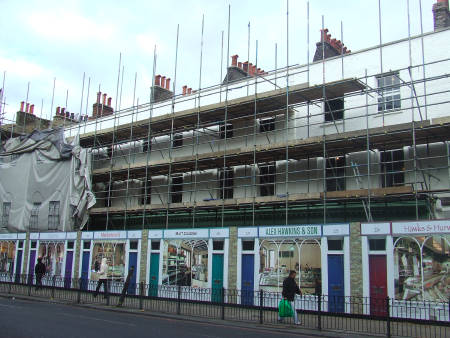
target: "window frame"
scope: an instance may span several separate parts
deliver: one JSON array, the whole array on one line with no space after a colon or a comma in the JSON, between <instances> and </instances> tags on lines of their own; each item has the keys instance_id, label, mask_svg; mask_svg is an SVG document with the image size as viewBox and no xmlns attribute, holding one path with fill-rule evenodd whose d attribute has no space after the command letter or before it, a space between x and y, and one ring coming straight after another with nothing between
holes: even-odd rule
<instances>
[{"instance_id":1,"label":"window frame","mask_svg":"<svg viewBox=\"0 0 450 338\"><path fill-rule=\"evenodd\" d=\"M60 201L49 201L48 223L48 230L56 230L59 228L60 224Z\"/></svg>"},{"instance_id":2,"label":"window frame","mask_svg":"<svg viewBox=\"0 0 450 338\"><path fill-rule=\"evenodd\" d=\"M30 213L30 218L29 227L30 231L38 231L39 229L39 214L40 208L42 204L41 202L34 202L33 205L33 207Z\"/></svg>"},{"instance_id":3,"label":"window frame","mask_svg":"<svg viewBox=\"0 0 450 338\"><path fill-rule=\"evenodd\" d=\"M12 202L3 202L2 207L2 217L1 228L3 229L7 229L9 225L9 221L12 204Z\"/></svg>"},{"instance_id":4,"label":"window frame","mask_svg":"<svg viewBox=\"0 0 450 338\"><path fill-rule=\"evenodd\" d=\"M386 112L400 110L401 108L401 83L398 71L380 74L376 76L377 90L378 94L377 101L378 102L377 109L378 112Z\"/></svg>"}]
</instances>

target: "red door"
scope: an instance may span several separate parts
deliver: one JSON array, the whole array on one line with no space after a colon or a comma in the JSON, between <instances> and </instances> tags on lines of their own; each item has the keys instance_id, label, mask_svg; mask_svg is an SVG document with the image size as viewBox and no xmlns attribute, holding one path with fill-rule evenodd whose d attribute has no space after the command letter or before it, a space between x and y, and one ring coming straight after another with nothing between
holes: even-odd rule
<instances>
[{"instance_id":1,"label":"red door","mask_svg":"<svg viewBox=\"0 0 450 338\"><path fill-rule=\"evenodd\" d=\"M370 255L369 258L370 291L370 311L371 315L380 316L387 316L386 309L387 287L387 278L386 255Z\"/></svg>"}]
</instances>

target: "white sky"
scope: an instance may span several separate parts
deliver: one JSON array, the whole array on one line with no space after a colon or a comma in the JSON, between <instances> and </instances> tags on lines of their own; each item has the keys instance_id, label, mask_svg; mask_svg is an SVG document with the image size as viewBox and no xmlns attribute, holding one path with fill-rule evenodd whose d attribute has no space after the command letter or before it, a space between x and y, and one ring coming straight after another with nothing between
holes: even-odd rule
<instances>
[{"instance_id":1,"label":"white sky","mask_svg":"<svg viewBox=\"0 0 450 338\"><path fill-rule=\"evenodd\" d=\"M135 72L137 76L136 96L141 104L148 101L152 75L154 45L157 49L156 73L174 79L176 32L178 23L180 27L176 92L185 84L196 90L199 86L201 23L203 14L205 18L203 51L202 88L220 82L221 35L224 30L224 74L226 68L228 5L231 5L230 55L239 54L239 61L247 61L248 22L251 26L250 62L256 63L256 40L258 40L258 67L267 71L275 68L275 42L278 46L278 67L286 66L286 0L196 0L121 1L55 0L0 0L0 69L2 78L5 73L6 118L14 120L21 101L25 101L28 81L30 85L28 102L35 104L35 114L40 115L43 100L42 116L49 119L52 95L53 79L57 78L52 116L57 106L64 106L68 89L67 111L80 113L83 71L86 75L85 90L82 112L86 110L86 96L88 77L91 82L88 111L90 115L98 87L112 97L115 106L119 58L121 52L124 71L122 109L132 104ZM379 44L378 0L310 0L310 62L315 52L315 43L319 41L322 16L333 37L340 39L342 21L345 45L353 51ZM307 63L307 0L289 0L289 64ZM407 0L381 0L383 43L408 37ZM424 33L433 30L432 4L437 0L410 0L411 35L420 34L419 2L422 4Z\"/></svg>"}]
</instances>

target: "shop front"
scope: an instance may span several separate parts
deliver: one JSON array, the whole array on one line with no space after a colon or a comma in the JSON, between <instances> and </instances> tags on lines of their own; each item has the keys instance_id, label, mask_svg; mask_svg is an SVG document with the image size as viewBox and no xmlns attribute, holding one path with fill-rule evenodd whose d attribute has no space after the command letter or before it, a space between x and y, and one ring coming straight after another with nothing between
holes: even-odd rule
<instances>
[{"instance_id":1,"label":"shop front","mask_svg":"<svg viewBox=\"0 0 450 338\"><path fill-rule=\"evenodd\" d=\"M392 310L396 316L408 317L411 312L411 307L415 308L415 319L419 315L425 319L435 319L445 312L441 307L443 302L448 302L450 294L450 220L430 220L428 221L410 221L386 223L370 223L361 225L363 257L368 264L368 271L362 273L366 276L364 286L365 295L370 299L370 312L377 314L385 313L378 304L382 303L380 299L388 297L392 299ZM379 229L378 233L374 235L375 229Z\"/></svg>"},{"instance_id":2,"label":"shop front","mask_svg":"<svg viewBox=\"0 0 450 338\"><path fill-rule=\"evenodd\" d=\"M24 242L26 237L25 233L13 233L9 234L0 234L0 279L3 281L19 281L19 276L22 271Z\"/></svg>"},{"instance_id":3,"label":"shop front","mask_svg":"<svg viewBox=\"0 0 450 338\"><path fill-rule=\"evenodd\" d=\"M220 301L222 296L222 289L227 287L227 275L228 257L228 247L229 229L191 229L149 230L148 241L148 270L147 282L150 286L148 291L150 296L162 295L170 297L178 296L177 292L181 286L183 298L205 300Z\"/></svg>"},{"instance_id":4,"label":"shop front","mask_svg":"<svg viewBox=\"0 0 450 338\"><path fill-rule=\"evenodd\" d=\"M139 279L139 268L142 231L99 231L97 232L82 232L81 237L80 264L79 273L83 282L81 287L86 288L95 289L95 285L91 284L88 285L87 280L98 280L98 274L102 259L106 257L108 266L108 279L110 280L112 290L119 292L128 274L129 269L133 266L134 270L130 280L128 293L133 295L136 291L136 284Z\"/></svg>"},{"instance_id":5,"label":"shop front","mask_svg":"<svg viewBox=\"0 0 450 338\"><path fill-rule=\"evenodd\" d=\"M298 308L315 308L317 304L316 295L328 295L323 304L333 311L345 312L345 296L350 294L349 283L349 240L349 224L332 224L330 225L307 225L267 226L238 229L238 252L237 287L241 292L241 303L247 305L257 304L259 300L254 291L262 291L272 294L281 295L282 286L290 271L295 271L298 284L304 297L297 299ZM275 305L278 296L273 297Z\"/></svg>"}]
</instances>

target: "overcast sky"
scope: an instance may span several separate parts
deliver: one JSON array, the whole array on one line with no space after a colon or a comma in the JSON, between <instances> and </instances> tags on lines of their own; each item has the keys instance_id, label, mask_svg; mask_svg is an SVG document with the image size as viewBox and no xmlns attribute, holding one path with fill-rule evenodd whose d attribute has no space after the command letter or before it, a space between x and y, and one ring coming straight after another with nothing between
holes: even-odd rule
<instances>
[{"instance_id":1,"label":"overcast sky","mask_svg":"<svg viewBox=\"0 0 450 338\"><path fill-rule=\"evenodd\" d=\"M174 79L176 36L177 27L179 23L179 41L176 92L185 84L195 89L199 87L202 16L204 15L204 36L201 87L220 83L222 32L224 31L223 72L226 68L228 7L231 6L230 55L239 54L239 61L247 61L248 23L251 28L250 62L256 63L256 40L258 40L258 67L267 70L275 69L275 43L278 47L278 67L286 66L286 0L232 0L228 1L214 0L105 1L63 0L0 0L0 73L5 75L6 118L14 118L21 102L26 100L28 82L30 86L28 101L35 104L35 114L40 115L43 100L42 117L53 117L56 106L65 106L68 91L67 110L80 113L83 72L86 76L82 112L85 113L87 85L90 77L89 114L99 87L113 98L113 108L115 104L120 52L124 69L121 108L132 105L135 73L137 77L136 96L141 104L148 101L152 75L154 45L157 51L156 73ZM314 54L315 43L319 41L322 16L332 36L340 39L342 21L345 46L354 51L379 44L378 0L310 0L310 62ZM307 0L289 0L289 65L307 63ZM381 0L383 43L408 37L407 0ZM420 34L419 4L422 4L424 33L433 30L432 4L437 0L410 0L411 35ZM56 81L53 111L50 115L54 77Z\"/></svg>"}]
</instances>

